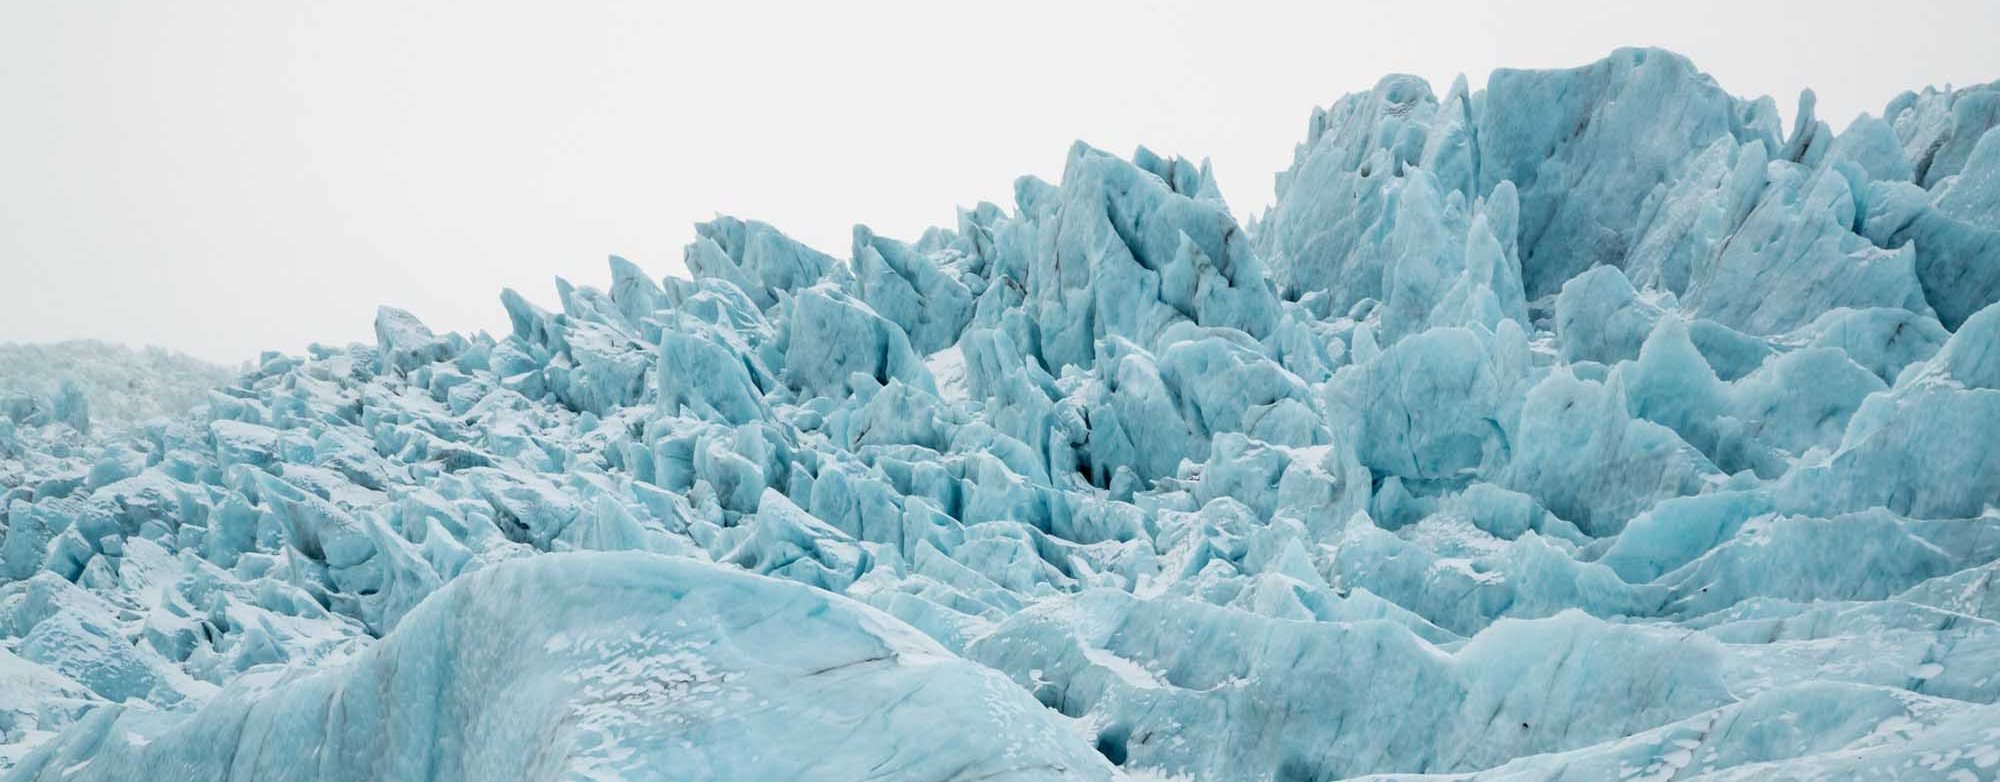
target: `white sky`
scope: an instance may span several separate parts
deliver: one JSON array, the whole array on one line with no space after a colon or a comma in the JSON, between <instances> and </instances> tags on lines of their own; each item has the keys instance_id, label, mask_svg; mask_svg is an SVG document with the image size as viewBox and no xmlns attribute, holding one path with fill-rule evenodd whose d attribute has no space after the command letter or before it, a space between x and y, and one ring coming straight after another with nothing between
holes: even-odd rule
<instances>
[{"instance_id":1,"label":"white sky","mask_svg":"<svg viewBox=\"0 0 2000 782\"><path fill-rule=\"evenodd\" d=\"M376 303L410 308L437 330L502 329L498 292L506 285L553 306L553 276L604 287L607 253L626 255L656 275L677 273L691 223L721 212L766 220L841 258L856 221L905 239L982 199L1011 206L1011 180L1025 172L1055 179L1072 138L1125 154L1138 144L1212 161L1238 216L1263 209L1312 108L1371 85L1387 71L1418 73L1441 93L1458 72L1480 85L1491 68L1579 66L1620 45L1660 45L1685 53L1735 94L1773 94L1789 118L1800 87L1817 89L1821 115L1840 125L1910 87L2000 79L2000 3L1992 0L1414 3L932 2L885 3L649 2L172 2L100 0L0 0L0 341L93 338L170 347L233 363L268 348L297 352L310 342L370 341Z\"/></svg>"}]
</instances>

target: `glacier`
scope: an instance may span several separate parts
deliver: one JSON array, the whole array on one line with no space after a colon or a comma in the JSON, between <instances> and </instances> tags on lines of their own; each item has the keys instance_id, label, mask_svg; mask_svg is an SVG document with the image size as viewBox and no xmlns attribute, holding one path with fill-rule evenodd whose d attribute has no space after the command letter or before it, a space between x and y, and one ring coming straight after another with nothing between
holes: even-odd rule
<instances>
[{"instance_id":1,"label":"glacier","mask_svg":"<svg viewBox=\"0 0 2000 782\"><path fill-rule=\"evenodd\" d=\"M1835 132L1804 93L1787 130L1771 98L1735 98L1679 54L1625 48L1577 69L1495 71L1482 90L1397 75L1313 113L1268 211L1239 221L1204 160L1071 147L1059 182L1020 178L1011 205L980 204L911 240L857 226L845 258L803 245L770 224L724 216L696 227L681 279L612 256L605 288L557 280L553 304L503 290L504 333L437 333L412 312L381 307L373 342L265 354L239 371L83 343L0 348L0 779L15 782L123 780L1242 780L2000 780L2000 125L2000 83L1908 92Z\"/></svg>"}]
</instances>

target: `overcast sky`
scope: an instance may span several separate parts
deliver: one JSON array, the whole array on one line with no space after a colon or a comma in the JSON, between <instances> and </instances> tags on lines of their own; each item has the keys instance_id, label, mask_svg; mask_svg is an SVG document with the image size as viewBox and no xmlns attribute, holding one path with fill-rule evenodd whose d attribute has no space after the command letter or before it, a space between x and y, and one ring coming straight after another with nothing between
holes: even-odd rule
<instances>
[{"instance_id":1,"label":"overcast sky","mask_svg":"<svg viewBox=\"0 0 2000 782\"><path fill-rule=\"evenodd\" d=\"M841 258L857 221L906 239L983 199L1011 206L1011 180L1027 172L1055 179L1071 139L1127 154L1137 145L1213 161L1225 194L1240 217L1262 209L1312 110L1396 70L1424 76L1441 92L1459 72L1481 85L1491 68L1579 66L1623 44L1680 50L1738 95L1774 95L1789 119L1799 88L1815 87L1821 112L1838 126L1909 88L2000 79L2000 1L1972 0L1885 2L1246 3L1094 2L895 3L621 2L174 2L98 0L4 0L0 23L0 341L92 338L169 347L233 364L267 348L296 352L309 342L371 341L374 306L387 302L413 311L438 330L502 329L498 290L507 285L553 307L553 276L604 287L606 254L623 254L658 276L678 272L691 224L719 212L766 220Z\"/></svg>"}]
</instances>

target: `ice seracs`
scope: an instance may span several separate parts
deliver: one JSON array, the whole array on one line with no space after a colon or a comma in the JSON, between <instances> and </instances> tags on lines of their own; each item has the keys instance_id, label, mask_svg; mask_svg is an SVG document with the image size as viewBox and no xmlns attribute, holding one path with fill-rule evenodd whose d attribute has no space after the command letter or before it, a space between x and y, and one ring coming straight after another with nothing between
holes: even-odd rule
<instances>
[{"instance_id":1,"label":"ice seracs","mask_svg":"<svg viewBox=\"0 0 2000 782\"><path fill-rule=\"evenodd\" d=\"M552 302L504 290L505 333L437 333L405 310L379 310L374 345L314 346L303 356L267 355L234 379L127 356L9 386L0 415L0 761L11 780L178 779L1199 779L1203 780L1992 779L2000 770L2000 335L2000 92L1992 85L1912 92L1834 132L1805 94L1788 131L1770 99L1739 100L1678 54L1631 48L1577 69L1496 72L1481 90L1395 75L1314 113L1268 213L1244 222L1225 205L1208 165L1141 149L1128 159L1077 143L1059 181L1017 180L1014 203L961 209L956 225L898 240L858 226L843 260L758 222L722 217L699 226L683 257L692 277L658 279L614 256L606 290L558 279ZM104 378L131 378L173 393L118 394Z\"/></svg>"}]
</instances>

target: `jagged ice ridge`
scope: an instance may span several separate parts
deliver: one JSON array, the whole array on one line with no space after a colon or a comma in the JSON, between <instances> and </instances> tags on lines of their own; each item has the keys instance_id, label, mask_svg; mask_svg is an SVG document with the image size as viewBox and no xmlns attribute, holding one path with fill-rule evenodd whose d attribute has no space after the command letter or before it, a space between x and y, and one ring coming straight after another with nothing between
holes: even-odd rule
<instances>
[{"instance_id":1,"label":"jagged ice ridge","mask_svg":"<svg viewBox=\"0 0 2000 782\"><path fill-rule=\"evenodd\" d=\"M1482 92L1396 75L1314 114L1268 213L1245 225L1223 203L1207 166L1142 150L1128 160L1077 144L1058 183L1020 179L1012 209L984 203L909 243L858 228L844 262L757 222L723 218L698 226L684 278L659 281L615 257L607 290L558 281L556 311L504 291L509 334L435 334L411 313L382 308L374 343L267 356L194 409L125 431L93 431L80 389L17 395L0 421L0 755L8 780L1259 780L1993 780L2000 769L2000 84L1908 93L1834 134L1805 95L1789 133L1768 98L1744 102L1668 51L1626 49L1574 70L1495 72Z\"/></svg>"}]
</instances>

